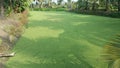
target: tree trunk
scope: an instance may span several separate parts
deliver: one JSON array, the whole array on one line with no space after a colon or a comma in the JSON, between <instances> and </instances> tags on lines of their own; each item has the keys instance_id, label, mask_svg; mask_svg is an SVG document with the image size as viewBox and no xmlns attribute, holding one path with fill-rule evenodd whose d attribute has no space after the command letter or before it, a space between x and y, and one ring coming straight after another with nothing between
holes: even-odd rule
<instances>
[{"instance_id":1,"label":"tree trunk","mask_svg":"<svg viewBox=\"0 0 120 68\"><path fill-rule=\"evenodd\" d=\"M109 11L110 9L110 1L108 0L106 0L106 9L104 10Z\"/></svg>"},{"instance_id":2,"label":"tree trunk","mask_svg":"<svg viewBox=\"0 0 120 68\"><path fill-rule=\"evenodd\" d=\"M120 0L118 0L118 10L120 13Z\"/></svg>"},{"instance_id":3,"label":"tree trunk","mask_svg":"<svg viewBox=\"0 0 120 68\"><path fill-rule=\"evenodd\" d=\"M108 0L106 0L106 7L105 9L107 12L108 8Z\"/></svg>"},{"instance_id":4,"label":"tree trunk","mask_svg":"<svg viewBox=\"0 0 120 68\"><path fill-rule=\"evenodd\" d=\"M51 5L51 4L50 0L48 2L48 7L52 6Z\"/></svg>"},{"instance_id":5,"label":"tree trunk","mask_svg":"<svg viewBox=\"0 0 120 68\"><path fill-rule=\"evenodd\" d=\"M71 10L71 0L67 0L68 2L68 9Z\"/></svg>"},{"instance_id":6,"label":"tree trunk","mask_svg":"<svg viewBox=\"0 0 120 68\"><path fill-rule=\"evenodd\" d=\"M4 0L0 0L0 15L3 19L4 15L4 5L3 4Z\"/></svg>"},{"instance_id":7,"label":"tree trunk","mask_svg":"<svg viewBox=\"0 0 120 68\"><path fill-rule=\"evenodd\" d=\"M94 12L95 8L95 0L92 5L92 9Z\"/></svg>"},{"instance_id":8,"label":"tree trunk","mask_svg":"<svg viewBox=\"0 0 120 68\"><path fill-rule=\"evenodd\" d=\"M90 9L88 7L88 0L86 2L85 10L86 10Z\"/></svg>"},{"instance_id":9,"label":"tree trunk","mask_svg":"<svg viewBox=\"0 0 120 68\"><path fill-rule=\"evenodd\" d=\"M12 2L13 1L9 0L10 4L10 8L12 8Z\"/></svg>"},{"instance_id":10,"label":"tree trunk","mask_svg":"<svg viewBox=\"0 0 120 68\"><path fill-rule=\"evenodd\" d=\"M43 1L40 1L40 8L44 7L43 6Z\"/></svg>"}]
</instances>

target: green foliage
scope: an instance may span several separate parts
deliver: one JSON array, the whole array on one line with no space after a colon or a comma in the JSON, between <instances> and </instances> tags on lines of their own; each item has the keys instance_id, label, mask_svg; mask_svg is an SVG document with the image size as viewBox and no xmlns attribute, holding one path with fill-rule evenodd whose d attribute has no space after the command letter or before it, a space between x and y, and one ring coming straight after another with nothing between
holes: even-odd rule
<instances>
[{"instance_id":1,"label":"green foliage","mask_svg":"<svg viewBox=\"0 0 120 68\"><path fill-rule=\"evenodd\" d=\"M104 53L105 53L104 58L106 59L106 61L108 61L108 63L110 67L113 67L114 66L115 68L120 65L118 65L120 62L119 59L120 59L120 53L119 52L120 52L120 34L116 35L116 38L115 38L109 42L109 44L104 47ZM120 68L118 67L118 68ZM112 63L111 62L112 62ZM116 65L117 65L117 66Z\"/></svg>"},{"instance_id":2,"label":"green foliage","mask_svg":"<svg viewBox=\"0 0 120 68\"><path fill-rule=\"evenodd\" d=\"M106 5L110 7L107 8L111 10L107 11L106 12L106 7L104 6L106 6L105 2L107 1L101 0L98 2L97 0L91 1L93 0L88 0L88 8L90 9L86 10L85 7L86 9L86 1L80 0L78 0L77 5L78 3L78 8L72 11L74 12L84 14L96 15L105 16L117 18L120 18L120 12L117 11L118 7L116 6L118 6L117 2L118 4L117 0L113 2L112 0L111 0L110 4Z\"/></svg>"},{"instance_id":3,"label":"green foliage","mask_svg":"<svg viewBox=\"0 0 120 68\"><path fill-rule=\"evenodd\" d=\"M6 14L10 14L12 12L18 13L19 12L23 12L28 6L28 0L4 0L3 3L3 4L5 11Z\"/></svg>"},{"instance_id":4,"label":"green foliage","mask_svg":"<svg viewBox=\"0 0 120 68\"><path fill-rule=\"evenodd\" d=\"M98 10L94 11L88 10L90 11L80 10L81 11L76 10L70 11L73 12L80 14L84 14L88 15L86 14L91 15L103 16L115 18L120 18L120 12L113 12L115 11L111 12L107 12L101 11L104 9L102 9L99 11L100 10L96 11Z\"/></svg>"},{"instance_id":5,"label":"green foliage","mask_svg":"<svg viewBox=\"0 0 120 68\"><path fill-rule=\"evenodd\" d=\"M57 0L59 6L60 4L61 6L61 4L63 0Z\"/></svg>"},{"instance_id":6,"label":"green foliage","mask_svg":"<svg viewBox=\"0 0 120 68\"><path fill-rule=\"evenodd\" d=\"M85 6L85 1L79 0L78 0L77 4L78 2L78 8L86 7Z\"/></svg>"},{"instance_id":7,"label":"green foliage","mask_svg":"<svg viewBox=\"0 0 120 68\"><path fill-rule=\"evenodd\" d=\"M32 10L39 11L65 11L65 8L35 8Z\"/></svg>"},{"instance_id":8,"label":"green foliage","mask_svg":"<svg viewBox=\"0 0 120 68\"><path fill-rule=\"evenodd\" d=\"M77 5L77 9L72 10L74 13L74 11L78 13L89 14L96 15L107 16L111 17L115 17L119 18L120 16L119 11L120 5L119 7L120 3L119 5L120 1L120 0L78 0Z\"/></svg>"}]
</instances>

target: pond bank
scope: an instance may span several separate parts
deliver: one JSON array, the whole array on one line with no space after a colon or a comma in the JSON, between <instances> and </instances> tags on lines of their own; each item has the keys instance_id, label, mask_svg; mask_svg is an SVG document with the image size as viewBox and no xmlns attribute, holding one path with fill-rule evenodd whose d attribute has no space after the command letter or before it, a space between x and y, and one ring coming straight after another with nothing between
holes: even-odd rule
<instances>
[{"instance_id":1,"label":"pond bank","mask_svg":"<svg viewBox=\"0 0 120 68\"><path fill-rule=\"evenodd\" d=\"M21 36L23 34L25 27L26 22L27 24L27 11L22 12L24 13L20 13L14 14L8 17L1 19L0 20L0 54L6 55L7 54L11 54L11 48L12 50L14 46L17 41ZM1 56L0 59L0 68L3 67L4 68L5 66L4 65L8 60L10 56L6 57L8 56Z\"/></svg>"}]
</instances>

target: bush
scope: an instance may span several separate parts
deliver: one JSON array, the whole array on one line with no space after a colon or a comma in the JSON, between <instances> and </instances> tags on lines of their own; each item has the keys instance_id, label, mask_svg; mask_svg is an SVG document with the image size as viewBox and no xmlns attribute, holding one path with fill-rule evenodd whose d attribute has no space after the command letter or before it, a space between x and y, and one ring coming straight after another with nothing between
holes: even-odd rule
<instances>
[{"instance_id":1,"label":"bush","mask_svg":"<svg viewBox=\"0 0 120 68\"><path fill-rule=\"evenodd\" d=\"M18 37L20 37L23 32L23 30L22 26L9 25L5 25L3 29L6 33L7 31L7 33L9 36L9 40L12 41L10 40L11 36L14 36L14 39Z\"/></svg>"},{"instance_id":2,"label":"bush","mask_svg":"<svg viewBox=\"0 0 120 68\"><path fill-rule=\"evenodd\" d=\"M33 8L33 10L38 11L65 11L65 8Z\"/></svg>"},{"instance_id":3,"label":"bush","mask_svg":"<svg viewBox=\"0 0 120 68\"><path fill-rule=\"evenodd\" d=\"M114 12L110 14L110 17L113 17L120 18L120 12Z\"/></svg>"},{"instance_id":4,"label":"bush","mask_svg":"<svg viewBox=\"0 0 120 68\"><path fill-rule=\"evenodd\" d=\"M69 12L76 12L74 13L84 14L95 15L104 16L116 18L120 18L120 12L116 12L108 11L100 11L99 10L97 11L98 10L94 11L90 10L92 11L88 10L89 11L85 10L72 10Z\"/></svg>"},{"instance_id":5,"label":"bush","mask_svg":"<svg viewBox=\"0 0 120 68\"><path fill-rule=\"evenodd\" d=\"M27 25L28 21L28 10L24 10L26 11L23 11L20 15L19 19L21 24L23 25L21 26Z\"/></svg>"},{"instance_id":6,"label":"bush","mask_svg":"<svg viewBox=\"0 0 120 68\"><path fill-rule=\"evenodd\" d=\"M120 68L115 66L119 66L120 60L120 52L119 54L120 50L120 34L119 34L117 35L116 36L116 37L108 43L109 44L104 46L103 51L104 55L103 55L105 60L108 62L108 66L111 67L116 68Z\"/></svg>"}]
</instances>

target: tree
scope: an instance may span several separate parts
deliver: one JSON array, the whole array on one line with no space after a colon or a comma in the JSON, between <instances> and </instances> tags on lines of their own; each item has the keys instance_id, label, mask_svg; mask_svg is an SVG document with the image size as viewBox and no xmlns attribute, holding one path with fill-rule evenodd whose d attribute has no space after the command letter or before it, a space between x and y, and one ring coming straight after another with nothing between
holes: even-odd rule
<instances>
[{"instance_id":1,"label":"tree","mask_svg":"<svg viewBox=\"0 0 120 68\"><path fill-rule=\"evenodd\" d=\"M110 0L106 0L106 5L105 10L108 11L110 10Z\"/></svg>"},{"instance_id":2,"label":"tree","mask_svg":"<svg viewBox=\"0 0 120 68\"><path fill-rule=\"evenodd\" d=\"M92 10L95 10L95 0L92 4Z\"/></svg>"},{"instance_id":3,"label":"tree","mask_svg":"<svg viewBox=\"0 0 120 68\"><path fill-rule=\"evenodd\" d=\"M95 0L93 1L92 2L92 9L93 11L97 9L99 6L99 0Z\"/></svg>"},{"instance_id":4,"label":"tree","mask_svg":"<svg viewBox=\"0 0 120 68\"><path fill-rule=\"evenodd\" d=\"M61 4L63 0L57 0L58 5L62 5Z\"/></svg>"},{"instance_id":5,"label":"tree","mask_svg":"<svg viewBox=\"0 0 120 68\"><path fill-rule=\"evenodd\" d=\"M27 5L28 0L0 0L0 13L1 11L0 15L3 17L5 13L8 13L13 12L11 11L18 12L23 12L28 5L28 3ZM8 12L8 11L9 11L10 12Z\"/></svg>"},{"instance_id":6,"label":"tree","mask_svg":"<svg viewBox=\"0 0 120 68\"><path fill-rule=\"evenodd\" d=\"M78 0L77 5L78 3L78 9L80 9L81 8L82 0Z\"/></svg>"},{"instance_id":7,"label":"tree","mask_svg":"<svg viewBox=\"0 0 120 68\"><path fill-rule=\"evenodd\" d=\"M86 0L85 3L85 10L88 10L89 9L88 5L89 7L88 2L88 0Z\"/></svg>"},{"instance_id":8,"label":"tree","mask_svg":"<svg viewBox=\"0 0 120 68\"><path fill-rule=\"evenodd\" d=\"M43 4L44 0L39 0L40 2L40 8L44 7L43 6Z\"/></svg>"},{"instance_id":9,"label":"tree","mask_svg":"<svg viewBox=\"0 0 120 68\"><path fill-rule=\"evenodd\" d=\"M4 0L0 0L0 16L3 17L4 17Z\"/></svg>"},{"instance_id":10,"label":"tree","mask_svg":"<svg viewBox=\"0 0 120 68\"><path fill-rule=\"evenodd\" d=\"M118 0L118 11L120 11L120 0Z\"/></svg>"},{"instance_id":11,"label":"tree","mask_svg":"<svg viewBox=\"0 0 120 68\"><path fill-rule=\"evenodd\" d=\"M68 8L71 9L71 0L67 0L68 2Z\"/></svg>"},{"instance_id":12,"label":"tree","mask_svg":"<svg viewBox=\"0 0 120 68\"><path fill-rule=\"evenodd\" d=\"M52 0L48 0L48 7L53 7L51 6Z\"/></svg>"}]
</instances>

